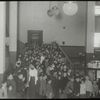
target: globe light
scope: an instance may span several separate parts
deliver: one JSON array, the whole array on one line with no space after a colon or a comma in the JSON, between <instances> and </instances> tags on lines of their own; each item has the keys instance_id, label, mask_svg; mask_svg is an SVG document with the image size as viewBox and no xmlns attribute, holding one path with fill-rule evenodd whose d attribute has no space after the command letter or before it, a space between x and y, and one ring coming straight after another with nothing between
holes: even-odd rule
<instances>
[{"instance_id":1,"label":"globe light","mask_svg":"<svg viewBox=\"0 0 100 100\"><path fill-rule=\"evenodd\" d=\"M64 2L63 9L64 13L67 15L71 16L76 14L78 10L78 6L77 3L70 1L65 3Z\"/></svg>"}]
</instances>

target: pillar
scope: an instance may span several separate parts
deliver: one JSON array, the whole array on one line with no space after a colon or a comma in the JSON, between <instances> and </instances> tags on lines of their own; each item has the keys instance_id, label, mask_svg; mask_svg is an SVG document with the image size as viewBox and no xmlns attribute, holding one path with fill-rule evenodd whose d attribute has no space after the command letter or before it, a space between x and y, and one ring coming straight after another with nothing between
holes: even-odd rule
<instances>
[{"instance_id":1,"label":"pillar","mask_svg":"<svg viewBox=\"0 0 100 100\"><path fill-rule=\"evenodd\" d=\"M17 46L17 0L16 2L14 1L15 2L11 1L9 7L9 29L10 43L9 49L10 55L10 67L15 67L16 60Z\"/></svg>"},{"instance_id":2,"label":"pillar","mask_svg":"<svg viewBox=\"0 0 100 100\"><path fill-rule=\"evenodd\" d=\"M93 1L88 1L87 10L87 28L86 41L86 61L87 63L93 59L94 47L94 40L95 26L95 12L94 14L95 10L95 2Z\"/></svg>"},{"instance_id":3,"label":"pillar","mask_svg":"<svg viewBox=\"0 0 100 100\"><path fill-rule=\"evenodd\" d=\"M0 85L1 83L3 78L3 74L5 70L5 37L6 23L5 25L6 21L6 2L0 2Z\"/></svg>"}]
</instances>

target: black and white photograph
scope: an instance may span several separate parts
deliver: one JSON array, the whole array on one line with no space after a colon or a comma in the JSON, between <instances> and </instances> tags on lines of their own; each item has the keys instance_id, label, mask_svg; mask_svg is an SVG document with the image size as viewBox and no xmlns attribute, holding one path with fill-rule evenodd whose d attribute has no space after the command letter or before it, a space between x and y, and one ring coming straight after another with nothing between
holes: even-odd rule
<instances>
[{"instance_id":1,"label":"black and white photograph","mask_svg":"<svg viewBox=\"0 0 100 100\"><path fill-rule=\"evenodd\" d=\"M74 99L79 98L77 99L90 98L100 98L100 1L0 1L0 99L59 99Z\"/></svg>"}]
</instances>

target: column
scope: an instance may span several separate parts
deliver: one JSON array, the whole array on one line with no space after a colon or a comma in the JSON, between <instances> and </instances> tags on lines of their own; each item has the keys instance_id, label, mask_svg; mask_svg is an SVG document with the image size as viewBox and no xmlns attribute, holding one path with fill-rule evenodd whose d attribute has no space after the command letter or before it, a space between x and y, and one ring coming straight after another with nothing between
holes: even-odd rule
<instances>
[{"instance_id":1,"label":"column","mask_svg":"<svg viewBox=\"0 0 100 100\"><path fill-rule=\"evenodd\" d=\"M12 2L11 0L9 7L9 28L10 42L9 50L10 54L10 65L11 63L10 67L15 67L16 60L17 46L17 16L18 18L17 13L17 1L15 2L16 1Z\"/></svg>"},{"instance_id":2,"label":"column","mask_svg":"<svg viewBox=\"0 0 100 100\"><path fill-rule=\"evenodd\" d=\"M6 23L5 25L6 21L6 15L5 17L6 13L6 2L0 2L0 85L1 83L3 78L3 74L5 70L5 37Z\"/></svg>"},{"instance_id":3,"label":"column","mask_svg":"<svg viewBox=\"0 0 100 100\"><path fill-rule=\"evenodd\" d=\"M95 9L94 6L95 8L95 2L93 1L88 1L87 10L87 28L86 41L86 58L87 62L91 61L92 57L93 59L94 47L94 40L95 26L95 17L94 13Z\"/></svg>"}]
</instances>

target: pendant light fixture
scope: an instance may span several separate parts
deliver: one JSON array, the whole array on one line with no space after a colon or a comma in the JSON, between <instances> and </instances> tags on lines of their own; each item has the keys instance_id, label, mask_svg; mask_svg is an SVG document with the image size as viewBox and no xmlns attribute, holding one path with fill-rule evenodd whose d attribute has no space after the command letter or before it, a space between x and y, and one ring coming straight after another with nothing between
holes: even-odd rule
<instances>
[{"instance_id":1,"label":"pendant light fixture","mask_svg":"<svg viewBox=\"0 0 100 100\"><path fill-rule=\"evenodd\" d=\"M76 2L72 1L68 1L66 2L65 2L63 6L63 10L66 15L72 16L76 14L78 10L78 6Z\"/></svg>"}]
</instances>

